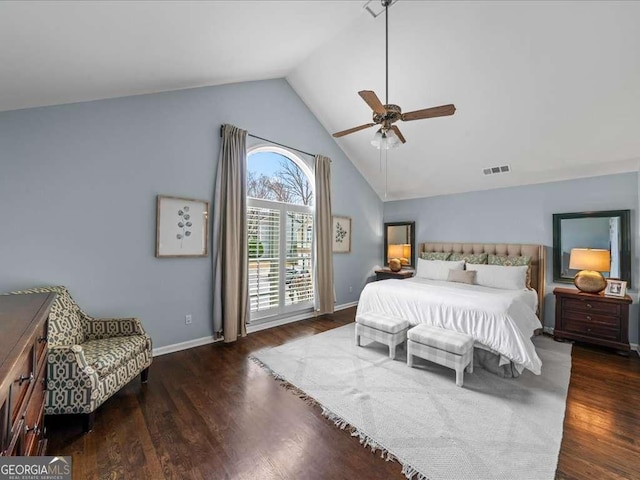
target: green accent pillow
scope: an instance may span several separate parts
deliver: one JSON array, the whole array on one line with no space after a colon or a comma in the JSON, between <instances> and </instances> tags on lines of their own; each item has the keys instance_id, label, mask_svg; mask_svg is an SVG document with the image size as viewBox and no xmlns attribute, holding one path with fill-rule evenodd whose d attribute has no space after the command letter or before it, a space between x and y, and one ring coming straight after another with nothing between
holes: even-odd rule
<instances>
[{"instance_id":1,"label":"green accent pillow","mask_svg":"<svg viewBox=\"0 0 640 480\"><path fill-rule=\"evenodd\" d=\"M488 253L475 254L451 253L450 261L459 261L463 260L467 263L474 264L487 264L488 258Z\"/></svg>"},{"instance_id":2,"label":"green accent pillow","mask_svg":"<svg viewBox=\"0 0 640 480\"><path fill-rule=\"evenodd\" d=\"M448 260L451 255L450 251L445 253L441 252L423 252L421 253L420 254L420 258L424 260L440 260L444 261Z\"/></svg>"},{"instance_id":3,"label":"green accent pillow","mask_svg":"<svg viewBox=\"0 0 640 480\"><path fill-rule=\"evenodd\" d=\"M526 285L528 289L532 289L531 284L531 258L528 256L519 256L497 255L490 255L488 260L490 265L511 266L528 266L526 277Z\"/></svg>"},{"instance_id":4,"label":"green accent pillow","mask_svg":"<svg viewBox=\"0 0 640 480\"><path fill-rule=\"evenodd\" d=\"M515 266L528 266L531 262L531 258L528 256L518 256L496 255L488 255L488 265Z\"/></svg>"}]
</instances>

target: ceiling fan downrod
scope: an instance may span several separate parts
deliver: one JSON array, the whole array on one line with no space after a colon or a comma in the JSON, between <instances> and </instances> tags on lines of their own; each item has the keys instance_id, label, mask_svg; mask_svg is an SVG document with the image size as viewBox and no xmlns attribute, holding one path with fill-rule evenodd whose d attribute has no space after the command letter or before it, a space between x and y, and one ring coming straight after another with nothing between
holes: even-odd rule
<instances>
[{"instance_id":1,"label":"ceiling fan downrod","mask_svg":"<svg viewBox=\"0 0 640 480\"><path fill-rule=\"evenodd\" d=\"M389 104L388 93L388 83L389 85L388 76L389 76L388 59L389 50L388 45L389 36L388 31L388 8L392 2L392 0L381 0L382 5L385 9L385 104Z\"/></svg>"}]
</instances>

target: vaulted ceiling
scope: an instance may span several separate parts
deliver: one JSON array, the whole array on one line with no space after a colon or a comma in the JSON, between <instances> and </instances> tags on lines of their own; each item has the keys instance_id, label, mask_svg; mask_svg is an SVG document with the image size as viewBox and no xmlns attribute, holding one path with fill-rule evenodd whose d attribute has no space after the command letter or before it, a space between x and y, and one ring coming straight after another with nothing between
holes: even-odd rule
<instances>
[{"instance_id":1,"label":"vaulted ceiling","mask_svg":"<svg viewBox=\"0 0 640 480\"><path fill-rule=\"evenodd\" d=\"M640 160L640 28L640 2L524 2L428 2L400 0L390 8L389 101L408 111L454 102L458 110L454 116L398 124L408 143L388 152L388 181L380 166L379 152L370 145L374 127L336 140L338 144L383 199L411 198L637 170ZM384 102L384 16L374 18L363 9L364 1L70 2L0 2L0 111L259 79L284 77L330 133L370 122L370 108L357 96L357 90L374 89ZM509 164L512 173L484 176L483 168Z\"/></svg>"}]
</instances>

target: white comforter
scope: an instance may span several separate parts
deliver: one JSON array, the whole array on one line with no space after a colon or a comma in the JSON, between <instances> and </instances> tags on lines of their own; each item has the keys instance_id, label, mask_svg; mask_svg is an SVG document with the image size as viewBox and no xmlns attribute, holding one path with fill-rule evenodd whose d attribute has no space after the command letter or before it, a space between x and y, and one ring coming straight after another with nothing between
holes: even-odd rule
<instances>
[{"instance_id":1,"label":"white comforter","mask_svg":"<svg viewBox=\"0 0 640 480\"><path fill-rule=\"evenodd\" d=\"M535 313L537 306L537 297L534 291L504 290L458 283L413 278L405 280L387 280L369 283L362 292L357 310L357 315L369 312L385 313L406 319L413 325L423 323L470 334L479 343L498 353L518 366L520 371L525 367L538 376L541 372L541 361L531 340L534 330L542 327Z\"/></svg>"}]
</instances>

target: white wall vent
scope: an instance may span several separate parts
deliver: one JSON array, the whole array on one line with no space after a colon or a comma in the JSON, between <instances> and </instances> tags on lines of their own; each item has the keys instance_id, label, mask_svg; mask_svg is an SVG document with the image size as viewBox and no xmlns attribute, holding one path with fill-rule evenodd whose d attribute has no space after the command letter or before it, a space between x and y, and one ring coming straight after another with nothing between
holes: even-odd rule
<instances>
[{"instance_id":1,"label":"white wall vent","mask_svg":"<svg viewBox=\"0 0 640 480\"><path fill-rule=\"evenodd\" d=\"M509 173L510 171L510 166L509 165L505 165L501 166L484 168L483 171L483 175L488 175L504 173Z\"/></svg>"}]
</instances>

